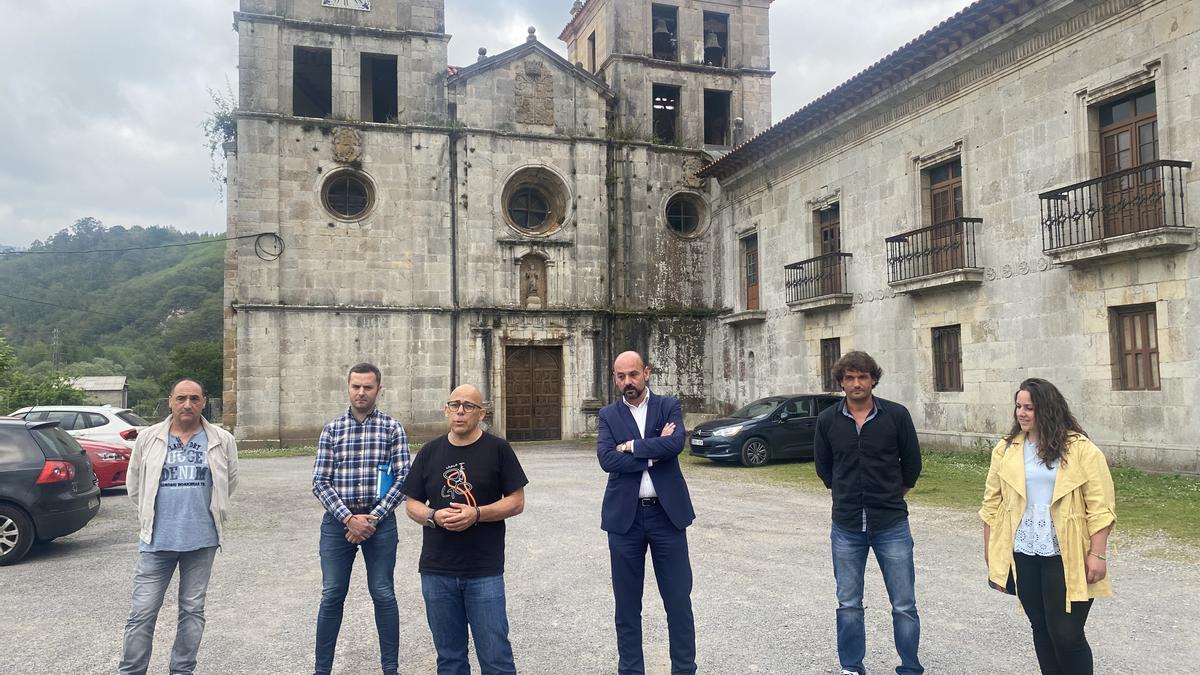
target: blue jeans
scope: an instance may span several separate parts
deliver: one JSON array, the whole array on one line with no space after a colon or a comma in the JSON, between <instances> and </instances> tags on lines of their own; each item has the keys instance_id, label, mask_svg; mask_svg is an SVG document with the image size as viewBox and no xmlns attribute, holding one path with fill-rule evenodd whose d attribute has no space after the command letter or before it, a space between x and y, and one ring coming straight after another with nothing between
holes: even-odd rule
<instances>
[{"instance_id":1,"label":"blue jeans","mask_svg":"<svg viewBox=\"0 0 1200 675\"><path fill-rule=\"evenodd\" d=\"M178 612L177 628L169 665L169 673L187 675L194 671L205 623L204 610L206 595L217 546L185 552L166 551L154 552L140 552L136 563L131 608L124 632L123 655L117 671L122 675L144 675L147 671L151 655L156 621L168 587L177 566L179 571Z\"/></svg>"},{"instance_id":2,"label":"blue jeans","mask_svg":"<svg viewBox=\"0 0 1200 675\"><path fill-rule=\"evenodd\" d=\"M421 582L428 622L437 654L437 675L470 675L468 656L468 626L473 637L482 675L515 675L516 671L508 631L504 582L503 576L477 577L462 577L427 574L421 574Z\"/></svg>"},{"instance_id":3,"label":"blue jeans","mask_svg":"<svg viewBox=\"0 0 1200 675\"><path fill-rule=\"evenodd\" d=\"M873 549L882 574L892 608L894 642L902 664L895 671L902 675L919 675L925 671L918 658L920 623L916 606L913 543L908 521L884 530L853 531L833 525L831 531L832 558L837 590L838 608L836 613L838 655L842 669L859 673L866 673L863 663L866 649L863 601L864 577L868 549Z\"/></svg>"},{"instance_id":4,"label":"blue jeans","mask_svg":"<svg viewBox=\"0 0 1200 675\"><path fill-rule=\"evenodd\" d=\"M326 511L321 524L319 545L323 585L317 618L315 671L317 675L327 675L331 673L338 636L343 616L344 601L348 592L352 570L357 551L361 547L367 572L368 589L374 605L375 620L380 648L380 662L384 675L394 675L398 669L399 631L399 617L393 582L397 545L397 526L394 512L378 522L375 534L360 544L353 544L345 539L346 527Z\"/></svg>"}]
</instances>

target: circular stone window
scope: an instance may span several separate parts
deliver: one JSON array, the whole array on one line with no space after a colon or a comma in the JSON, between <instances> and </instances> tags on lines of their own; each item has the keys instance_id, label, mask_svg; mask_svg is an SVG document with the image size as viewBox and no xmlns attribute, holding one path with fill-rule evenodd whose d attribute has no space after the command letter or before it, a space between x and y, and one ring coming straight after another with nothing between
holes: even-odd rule
<instances>
[{"instance_id":1,"label":"circular stone window","mask_svg":"<svg viewBox=\"0 0 1200 675\"><path fill-rule=\"evenodd\" d=\"M556 174L546 168L526 168L515 173L508 181L502 194L503 212L507 223L521 233L531 235L548 234L561 226L565 219L567 199L567 187Z\"/></svg>"},{"instance_id":2,"label":"circular stone window","mask_svg":"<svg viewBox=\"0 0 1200 675\"><path fill-rule=\"evenodd\" d=\"M705 212L705 206L703 200L696 195L689 193L679 193L672 196L668 201L666 207L666 220L668 228L679 237L693 238L700 234Z\"/></svg>"},{"instance_id":3,"label":"circular stone window","mask_svg":"<svg viewBox=\"0 0 1200 675\"><path fill-rule=\"evenodd\" d=\"M345 170L331 174L322 186L322 201L325 209L340 220L354 221L363 218L370 210L374 202L374 189L370 182L362 175L351 170Z\"/></svg>"}]
</instances>

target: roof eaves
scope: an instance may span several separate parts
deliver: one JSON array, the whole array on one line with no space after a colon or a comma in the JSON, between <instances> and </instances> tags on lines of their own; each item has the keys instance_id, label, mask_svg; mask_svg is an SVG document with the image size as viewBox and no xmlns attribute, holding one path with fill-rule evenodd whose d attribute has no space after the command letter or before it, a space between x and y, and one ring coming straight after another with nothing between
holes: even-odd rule
<instances>
[{"instance_id":1,"label":"roof eaves","mask_svg":"<svg viewBox=\"0 0 1200 675\"><path fill-rule=\"evenodd\" d=\"M886 73L891 70L898 72L902 80L922 71L962 48L967 43L955 44L952 30L987 24L985 33L1033 9L1038 4L1023 0L978 0L889 54L785 118L734 148L728 155L706 166L696 174L700 177L726 177L775 150L783 136L789 134L799 135L806 131L805 124L822 112L822 118L848 109L886 88ZM993 23L994 13L1002 16L999 24Z\"/></svg>"}]
</instances>

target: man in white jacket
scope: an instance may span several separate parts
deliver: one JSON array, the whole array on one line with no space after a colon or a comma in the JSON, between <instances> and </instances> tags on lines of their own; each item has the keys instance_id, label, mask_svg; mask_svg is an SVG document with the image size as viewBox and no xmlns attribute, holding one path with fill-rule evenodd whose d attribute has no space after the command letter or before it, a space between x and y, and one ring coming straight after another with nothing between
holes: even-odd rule
<instances>
[{"instance_id":1,"label":"man in white jacket","mask_svg":"<svg viewBox=\"0 0 1200 675\"><path fill-rule=\"evenodd\" d=\"M133 585L132 608L125 627L123 653L118 672L124 675L143 675L148 670L156 619L176 566L179 570L178 626L168 668L171 675L189 675L194 672L204 626L205 597L215 554L222 541L222 528L237 481L237 450L233 435L207 422L201 415L205 402L202 384L188 378L174 383L169 396L170 417L140 432L130 459L127 477L127 491L137 510L139 525L139 552Z\"/></svg>"}]
</instances>

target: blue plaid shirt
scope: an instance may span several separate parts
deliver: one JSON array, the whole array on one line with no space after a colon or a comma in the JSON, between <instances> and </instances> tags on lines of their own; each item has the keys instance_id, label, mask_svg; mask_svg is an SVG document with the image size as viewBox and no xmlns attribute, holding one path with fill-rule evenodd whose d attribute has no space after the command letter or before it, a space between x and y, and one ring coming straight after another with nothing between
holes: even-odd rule
<instances>
[{"instance_id":1,"label":"blue plaid shirt","mask_svg":"<svg viewBox=\"0 0 1200 675\"><path fill-rule=\"evenodd\" d=\"M313 492L328 512L341 522L355 511L362 513L369 509L369 515L380 519L393 512L403 498L402 487L410 467L410 458L405 432L402 426L392 418L376 409L360 424L349 408L346 413L326 424L320 436L313 472ZM395 481L381 500L376 499L377 465L391 463Z\"/></svg>"}]
</instances>

